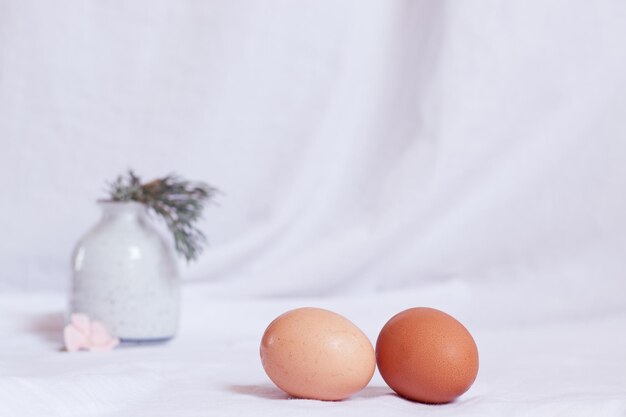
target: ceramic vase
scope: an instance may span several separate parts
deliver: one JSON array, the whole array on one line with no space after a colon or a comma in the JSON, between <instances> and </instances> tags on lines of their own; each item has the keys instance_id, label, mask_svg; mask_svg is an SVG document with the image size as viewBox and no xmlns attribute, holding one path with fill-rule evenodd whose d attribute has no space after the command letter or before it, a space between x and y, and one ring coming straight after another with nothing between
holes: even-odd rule
<instances>
[{"instance_id":1,"label":"ceramic vase","mask_svg":"<svg viewBox=\"0 0 626 417\"><path fill-rule=\"evenodd\" d=\"M157 342L171 339L177 332L180 300L178 265L172 246L158 231L151 222L146 206L137 202L123 202L101 201L102 218L77 244L72 255L72 290L70 304L70 313L84 313L94 320L100 320L112 334L124 342Z\"/></svg>"}]
</instances>

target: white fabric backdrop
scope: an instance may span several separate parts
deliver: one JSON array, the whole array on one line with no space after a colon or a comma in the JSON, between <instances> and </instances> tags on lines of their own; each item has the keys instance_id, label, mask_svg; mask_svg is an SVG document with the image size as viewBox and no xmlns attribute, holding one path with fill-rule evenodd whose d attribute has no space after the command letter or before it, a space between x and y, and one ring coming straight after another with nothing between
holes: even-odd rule
<instances>
[{"instance_id":1,"label":"white fabric backdrop","mask_svg":"<svg viewBox=\"0 0 626 417\"><path fill-rule=\"evenodd\" d=\"M65 288L68 283L68 259L73 243L99 216L93 200L102 196L105 182L130 166L149 179L172 171L218 185L224 192L219 207L209 209L204 227L213 245L201 262L185 271L188 279L217 281L227 292L281 295L371 291L450 279L508 281L555 281L554 285L585 288L623 281L626 222L626 47L626 6L620 1L501 3L388 1L300 2L28 2L0 1L0 117L2 210L0 216L3 285L24 288Z\"/></svg>"},{"instance_id":2,"label":"white fabric backdrop","mask_svg":"<svg viewBox=\"0 0 626 417\"><path fill-rule=\"evenodd\" d=\"M394 415L624 415L626 384L626 302L626 3L617 0L497 2L407 1L137 1L129 2L0 0L0 260L0 415L100 416L105 415L239 415L247 413L274 415ZM155 348L121 349L108 357L58 354L72 245L100 216L94 200L103 196L104 183L131 166L147 180L173 171L190 178L206 180L224 190L219 206L209 208L203 225L212 245L198 263L185 268L184 310L180 336L171 344ZM481 354L481 370L476 385L459 403L435 409L393 398L377 374L367 390L345 403L285 402L259 368L257 347L264 325L283 310L301 305L322 305L349 316L373 339L389 315L413 305L432 305L458 316L476 336ZM254 301L235 300L241 297L274 296Z\"/></svg>"}]
</instances>

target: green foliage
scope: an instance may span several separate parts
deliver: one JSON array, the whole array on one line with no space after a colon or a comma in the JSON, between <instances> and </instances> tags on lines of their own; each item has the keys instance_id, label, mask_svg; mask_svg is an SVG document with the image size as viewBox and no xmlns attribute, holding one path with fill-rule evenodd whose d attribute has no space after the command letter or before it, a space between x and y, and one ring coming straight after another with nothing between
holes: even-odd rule
<instances>
[{"instance_id":1,"label":"green foliage","mask_svg":"<svg viewBox=\"0 0 626 417\"><path fill-rule=\"evenodd\" d=\"M126 176L120 175L114 182L109 185L109 193L111 201L136 201L144 204L164 219L174 238L176 249L188 261L196 260L202 251L203 247L206 243L206 238L202 231L195 227L195 223L201 218L204 207L217 193L217 189L202 182L193 182L185 180L175 175L171 175L142 184L140 178L130 169Z\"/></svg>"}]
</instances>

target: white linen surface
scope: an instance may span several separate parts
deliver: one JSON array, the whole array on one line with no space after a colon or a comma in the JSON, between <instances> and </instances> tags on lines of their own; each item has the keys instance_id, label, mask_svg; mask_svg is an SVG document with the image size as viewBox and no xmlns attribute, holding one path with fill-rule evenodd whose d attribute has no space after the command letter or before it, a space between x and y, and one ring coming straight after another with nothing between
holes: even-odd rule
<instances>
[{"instance_id":1,"label":"white linen surface","mask_svg":"<svg viewBox=\"0 0 626 417\"><path fill-rule=\"evenodd\" d=\"M0 336L0 416L409 415L626 416L626 47L626 3L618 0L501 2L405 1L189 1L141 0L132 2L0 0L0 231ZM212 245L198 263L185 267L184 312L180 336L167 346L124 348L107 355L59 353L71 246L98 219L94 200L102 196L102 183L130 166L149 178L174 171L191 178L205 179L225 190L218 207L209 207L204 225ZM367 390L339 404L285 399L262 373L257 351L261 333L272 318L289 308L303 305L326 306L354 320L373 340L389 316L409 306L429 305L455 314L475 334L481 354L481 370L475 386L455 404L437 407L414 404L393 396L377 374Z\"/></svg>"},{"instance_id":2,"label":"white linen surface","mask_svg":"<svg viewBox=\"0 0 626 417\"><path fill-rule=\"evenodd\" d=\"M321 299L232 300L212 298L202 287L188 286L185 291L182 329L177 338L169 344L149 347L123 347L107 354L59 352L64 304L62 296L26 295L0 298L0 329L4 338L0 348L0 416L276 416L325 415L352 416L626 416L626 311L590 315L561 317L547 314L539 317L505 309L499 300L501 294L482 293L458 282L430 286L417 291L371 296L328 297ZM262 332L272 319L289 308L312 305L334 310L352 319L374 341L384 322L396 312L415 305L433 305L450 312L465 322L475 337L480 350L480 370L475 385L455 403L432 407L407 401L394 395L377 373L368 387L342 403L290 399L273 385L262 370L258 351ZM527 298L528 309L541 309L542 299Z\"/></svg>"},{"instance_id":3,"label":"white linen surface","mask_svg":"<svg viewBox=\"0 0 626 417\"><path fill-rule=\"evenodd\" d=\"M25 296L2 297L0 328L4 337L0 352L0 416L220 416L261 415L414 416L431 415L454 416L623 416L626 412L626 311L561 318L550 315L539 317L508 310L460 282L423 288L419 291L360 297L333 297L321 299L241 300L214 299L201 288L186 287L182 328L178 337L169 344L150 347L131 347L100 354L59 352L64 303L61 296ZM289 399L271 383L262 370L258 350L262 333L268 323L285 310L304 305L314 305L331 309L351 318L374 341L384 322L400 309L416 305L434 305L462 318L474 335L480 350L480 371L475 385L454 404L431 406L409 402L394 395L377 373L367 389L344 402L325 402ZM542 304L529 297L528 309L540 309Z\"/></svg>"}]
</instances>

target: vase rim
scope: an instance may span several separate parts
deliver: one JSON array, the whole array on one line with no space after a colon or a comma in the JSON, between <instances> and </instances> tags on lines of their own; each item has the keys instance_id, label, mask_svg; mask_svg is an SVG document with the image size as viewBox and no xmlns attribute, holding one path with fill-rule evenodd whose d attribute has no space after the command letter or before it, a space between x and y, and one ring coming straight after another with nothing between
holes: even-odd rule
<instances>
[{"instance_id":1,"label":"vase rim","mask_svg":"<svg viewBox=\"0 0 626 417\"><path fill-rule=\"evenodd\" d=\"M136 208L142 207L146 209L147 205L141 202L136 201L132 200L126 201L116 201L108 199L99 199L95 201L98 205L106 207L111 207L115 206L119 207L123 206L132 207L138 207Z\"/></svg>"},{"instance_id":2,"label":"vase rim","mask_svg":"<svg viewBox=\"0 0 626 417\"><path fill-rule=\"evenodd\" d=\"M122 201L109 199L105 199L101 198L103 199L97 199L96 201L97 203L112 204L128 204L126 203L135 204L144 204L144 203L134 200L128 200Z\"/></svg>"}]
</instances>

